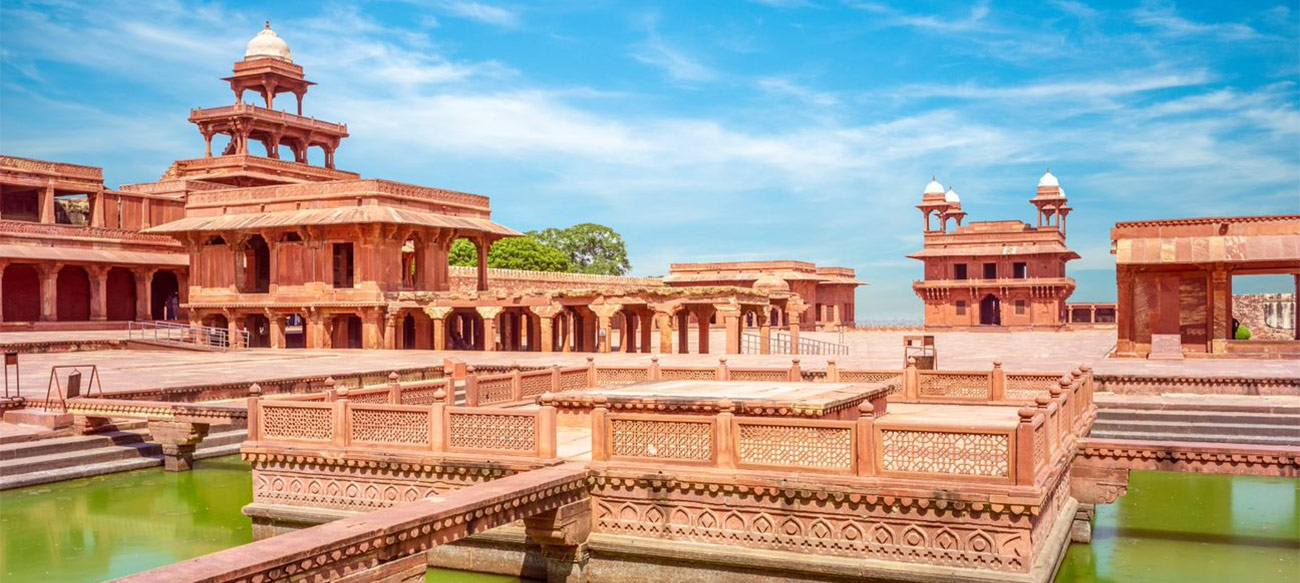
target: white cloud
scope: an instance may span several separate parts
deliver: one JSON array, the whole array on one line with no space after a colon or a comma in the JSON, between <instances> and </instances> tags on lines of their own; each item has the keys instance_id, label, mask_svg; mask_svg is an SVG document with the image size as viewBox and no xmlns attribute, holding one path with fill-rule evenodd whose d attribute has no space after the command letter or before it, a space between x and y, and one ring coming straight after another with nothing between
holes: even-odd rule
<instances>
[{"instance_id":1,"label":"white cloud","mask_svg":"<svg viewBox=\"0 0 1300 583\"><path fill-rule=\"evenodd\" d=\"M517 27L521 22L518 13L512 10L496 6L473 1L443 1L438 3L443 10L455 16L488 24L509 28Z\"/></svg>"},{"instance_id":2,"label":"white cloud","mask_svg":"<svg viewBox=\"0 0 1300 583\"><path fill-rule=\"evenodd\" d=\"M1180 16L1172 6L1155 7L1147 6L1133 11L1134 21L1138 24L1152 29L1161 34L1173 37L1204 36L1214 36L1226 40L1255 40L1263 37L1260 33L1248 25L1233 22L1208 24L1192 21Z\"/></svg>"},{"instance_id":3,"label":"white cloud","mask_svg":"<svg viewBox=\"0 0 1300 583\"><path fill-rule=\"evenodd\" d=\"M672 79L683 82L703 82L712 80L717 76L716 72L696 59L676 47L672 46L656 35L652 36L635 47L630 56L639 62L659 68Z\"/></svg>"},{"instance_id":4,"label":"white cloud","mask_svg":"<svg viewBox=\"0 0 1300 583\"><path fill-rule=\"evenodd\" d=\"M788 79L780 77L765 77L758 80L758 86L765 91L793 97L810 104L824 107L838 104L839 100L833 93L814 90L795 83Z\"/></svg>"}]
</instances>

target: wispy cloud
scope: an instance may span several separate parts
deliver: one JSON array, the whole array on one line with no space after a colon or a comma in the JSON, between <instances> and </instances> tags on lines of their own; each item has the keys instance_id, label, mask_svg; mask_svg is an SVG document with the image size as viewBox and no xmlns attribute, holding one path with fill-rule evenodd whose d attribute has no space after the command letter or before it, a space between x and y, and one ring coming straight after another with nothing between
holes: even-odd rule
<instances>
[{"instance_id":1,"label":"wispy cloud","mask_svg":"<svg viewBox=\"0 0 1300 583\"><path fill-rule=\"evenodd\" d=\"M1190 20L1179 15L1172 5L1162 6L1148 6L1133 10L1133 16L1136 23L1162 34L1175 37L1183 37L1209 35L1232 41L1251 40L1262 38L1261 34L1253 28L1245 24L1233 22L1217 23L1203 23Z\"/></svg>"},{"instance_id":2,"label":"wispy cloud","mask_svg":"<svg viewBox=\"0 0 1300 583\"><path fill-rule=\"evenodd\" d=\"M660 69L673 80L688 83L695 83L713 80L718 75L715 71L681 49L664 39L658 31L659 17L657 11L643 17L646 39L633 46L630 56L637 61Z\"/></svg>"},{"instance_id":3,"label":"wispy cloud","mask_svg":"<svg viewBox=\"0 0 1300 583\"><path fill-rule=\"evenodd\" d=\"M818 91L795 83L789 79L781 77L765 77L758 80L758 86L765 91L776 94L790 96L807 103L824 107L839 104L839 99L831 92Z\"/></svg>"},{"instance_id":4,"label":"wispy cloud","mask_svg":"<svg viewBox=\"0 0 1300 583\"><path fill-rule=\"evenodd\" d=\"M469 0L441 0L436 4L444 11L454 16L493 25L510 28L520 25L520 17L517 11L497 6Z\"/></svg>"}]
</instances>

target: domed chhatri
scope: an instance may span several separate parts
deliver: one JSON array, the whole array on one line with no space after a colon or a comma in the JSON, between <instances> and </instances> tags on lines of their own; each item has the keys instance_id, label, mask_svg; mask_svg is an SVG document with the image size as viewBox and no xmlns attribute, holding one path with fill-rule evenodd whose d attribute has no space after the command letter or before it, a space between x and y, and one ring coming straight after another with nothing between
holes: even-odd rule
<instances>
[{"instance_id":1,"label":"domed chhatri","mask_svg":"<svg viewBox=\"0 0 1300 583\"><path fill-rule=\"evenodd\" d=\"M958 195L955 190L951 186L944 195L945 202L952 204L960 204L960 199Z\"/></svg>"},{"instance_id":2,"label":"domed chhatri","mask_svg":"<svg viewBox=\"0 0 1300 583\"><path fill-rule=\"evenodd\" d=\"M1059 187L1058 179L1051 173L1049 168L1044 175L1040 179L1038 183L1038 187Z\"/></svg>"},{"instance_id":3,"label":"domed chhatri","mask_svg":"<svg viewBox=\"0 0 1300 583\"><path fill-rule=\"evenodd\" d=\"M279 37L277 33L272 30L268 20L263 28L247 45L245 55L245 60L260 58L274 58L292 63L291 50L285 41Z\"/></svg>"},{"instance_id":4,"label":"domed chhatri","mask_svg":"<svg viewBox=\"0 0 1300 583\"><path fill-rule=\"evenodd\" d=\"M757 278L753 284L753 288L766 291L789 292L791 288L785 280L777 276L769 274L764 274Z\"/></svg>"},{"instance_id":5,"label":"domed chhatri","mask_svg":"<svg viewBox=\"0 0 1300 583\"><path fill-rule=\"evenodd\" d=\"M937 177L932 177L932 181L925 187L923 194L930 195L938 194L940 195L944 194L944 188L942 184L937 181Z\"/></svg>"}]
</instances>

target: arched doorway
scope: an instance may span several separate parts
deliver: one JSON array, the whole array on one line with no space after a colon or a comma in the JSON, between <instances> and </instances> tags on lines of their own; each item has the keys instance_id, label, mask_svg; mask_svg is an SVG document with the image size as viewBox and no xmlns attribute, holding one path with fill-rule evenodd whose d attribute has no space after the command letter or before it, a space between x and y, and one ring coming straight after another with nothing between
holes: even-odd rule
<instances>
[{"instance_id":1,"label":"arched doorway","mask_svg":"<svg viewBox=\"0 0 1300 583\"><path fill-rule=\"evenodd\" d=\"M116 266L108 271L106 279L106 316L108 320L121 321L134 320L136 316L136 307L137 299L135 277L130 270Z\"/></svg>"},{"instance_id":2,"label":"arched doorway","mask_svg":"<svg viewBox=\"0 0 1300 583\"><path fill-rule=\"evenodd\" d=\"M331 344L333 348L362 348L362 320L357 314L340 314L333 317Z\"/></svg>"},{"instance_id":3,"label":"arched doorway","mask_svg":"<svg viewBox=\"0 0 1300 583\"><path fill-rule=\"evenodd\" d=\"M989 294L980 301L980 325L1001 326L1000 309L1000 299L995 295Z\"/></svg>"},{"instance_id":4,"label":"arched doorway","mask_svg":"<svg viewBox=\"0 0 1300 583\"><path fill-rule=\"evenodd\" d=\"M3 297L3 320L7 322L24 321L36 321L40 319L41 306L39 274L33 265L9 265L4 269L2 282L0 282L0 293Z\"/></svg>"},{"instance_id":5,"label":"arched doorway","mask_svg":"<svg viewBox=\"0 0 1300 583\"><path fill-rule=\"evenodd\" d=\"M174 272L168 271L158 271L153 276L151 284L151 317L155 320L175 320L180 319L180 312L179 287L177 278Z\"/></svg>"},{"instance_id":6,"label":"arched doorway","mask_svg":"<svg viewBox=\"0 0 1300 583\"><path fill-rule=\"evenodd\" d=\"M253 348L265 348L270 347L270 322L265 316L259 315L249 315L245 317L245 326L249 334L248 347Z\"/></svg>"},{"instance_id":7,"label":"arched doorway","mask_svg":"<svg viewBox=\"0 0 1300 583\"><path fill-rule=\"evenodd\" d=\"M305 318L300 314L289 314L284 316L285 320L284 325L284 348L306 348L306 337Z\"/></svg>"},{"instance_id":8,"label":"arched doorway","mask_svg":"<svg viewBox=\"0 0 1300 583\"><path fill-rule=\"evenodd\" d=\"M57 321L85 321L90 319L90 284L88 274L81 266L64 266L58 273L56 282L57 316Z\"/></svg>"}]
</instances>

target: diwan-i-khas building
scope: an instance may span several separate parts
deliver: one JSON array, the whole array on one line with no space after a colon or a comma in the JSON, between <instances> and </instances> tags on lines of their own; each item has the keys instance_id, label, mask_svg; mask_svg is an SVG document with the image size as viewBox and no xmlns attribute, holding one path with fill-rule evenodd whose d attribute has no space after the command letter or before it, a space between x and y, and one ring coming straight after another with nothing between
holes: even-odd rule
<instances>
[{"instance_id":1,"label":"diwan-i-khas building","mask_svg":"<svg viewBox=\"0 0 1300 583\"><path fill-rule=\"evenodd\" d=\"M660 279L536 273L486 269L486 254L494 241L521 233L492 221L488 197L377 179L334 168L335 152L348 134L347 125L302 116L304 99L311 85L286 44L268 25L248 45L227 81L236 97L233 105L191 110L189 117L205 139L204 157L175 161L160 181L105 190L99 169L6 158L0 206L7 228L0 235L0 262L4 275L4 323L17 320L180 319L228 331L236 344L247 331L249 345L279 348L417 348L486 350L651 352L653 331L657 330L659 352L709 351L710 324L725 328L725 351L740 352L744 322L755 323L762 338L770 340L771 326L785 323L794 339L808 304L791 290L729 285L666 286ZM451 268L447 256L455 239L469 239L477 248L478 268ZM56 226L57 209L87 208L85 225ZM153 292L145 284L174 269L174 287ZM69 189L82 193L88 205L59 204L56 198ZM297 112L274 110L277 95L293 94ZM119 314L106 307L127 296L140 308ZM170 313L153 308L158 299L178 296ZM65 241L37 242L38 237L69 230ZM311 149L320 149L324 165L308 163ZM248 91L260 98L256 104L242 101Z\"/></svg>"},{"instance_id":2,"label":"diwan-i-khas building","mask_svg":"<svg viewBox=\"0 0 1300 583\"><path fill-rule=\"evenodd\" d=\"M1066 247L1066 217L1072 209L1056 177L1049 171L1039 181L1035 195L1030 201L1037 208L1037 226L1015 220L971 222L963 226L966 213L956 192L934 180L928 184L918 205L924 216L924 249L907 257L924 262L924 279L913 283L914 292L924 301L924 322L927 330L960 329L1059 329L1066 324L1066 300L1076 288L1074 280L1066 276L1066 263L1080 256Z\"/></svg>"}]
</instances>

